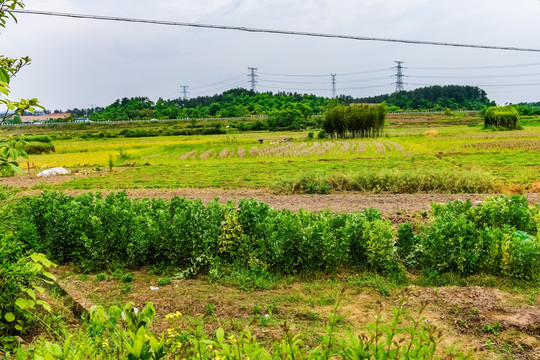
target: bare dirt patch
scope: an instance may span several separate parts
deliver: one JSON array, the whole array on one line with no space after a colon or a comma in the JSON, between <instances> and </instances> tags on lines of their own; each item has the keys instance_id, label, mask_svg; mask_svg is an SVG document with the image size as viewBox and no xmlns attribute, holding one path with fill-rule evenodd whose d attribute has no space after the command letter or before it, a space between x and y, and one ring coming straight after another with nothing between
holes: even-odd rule
<instances>
[{"instance_id":1,"label":"bare dirt patch","mask_svg":"<svg viewBox=\"0 0 540 360\"><path fill-rule=\"evenodd\" d=\"M153 330L165 331L170 324L164 319L166 314L178 311L186 315L204 317L206 331L212 331L219 327L230 328L249 325L256 336L263 341L274 341L281 336L280 325L286 322L298 331L303 331L316 337L322 335L327 318L333 311L336 299L341 299L337 312L342 316L345 327L354 332L362 331L366 324L373 321L373 316L379 314L387 321L391 316L393 307L402 301L414 317L421 316L442 331L440 350L442 356L449 347L456 346L463 352L473 351L479 359L499 359L502 349L512 350L514 359L537 359L540 342L540 332L537 331L540 307L536 305L528 305L524 295L508 293L497 289L477 287L445 287L441 288L410 286L402 292L396 288L389 297L381 296L376 290L368 286L345 286L347 279L337 281L319 280L308 282L282 282L270 290L244 292L232 287L211 283L203 276L190 280L175 280L170 284L151 291L150 286L157 286L158 276L145 271L135 271L135 279L129 291L122 291L123 283L109 275L106 281L96 282L94 276L73 273L71 269L64 267L57 272L61 286L79 303L88 308L95 304L116 305L132 301L140 308L148 301L153 301L158 315ZM268 315L273 319L268 325L261 326L257 318Z\"/></svg>"},{"instance_id":2,"label":"bare dirt patch","mask_svg":"<svg viewBox=\"0 0 540 360\"><path fill-rule=\"evenodd\" d=\"M125 190L129 197L137 198L142 197L154 197L170 199L176 196L191 199L200 199L205 204L212 201L218 196L220 202L225 203L231 200L237 202L241 199L248 199L252 198L267 203L276 209L287 209L295 212L301 209L318 212L329 209L334 212L350 212L361 211L371 207L377 208L385 215L394 214L393 217L406 217L409 213L424 210L429 210L431 202L439 203L458 200L470 200L474 202L482 201L493 194L431 194L427 193L409 194L366 194L355 192L348 192L325 195L314 195L293 194L289 195L275 194L266 191L245 189L229 190L210 188L190 188L186 189L131 189ZM531 193L526 195L530 203L540 203L540 193ZM23 195L34 195L39 194L41 190L29 190L19 193ZM89 191L83 190L66 190L65 194L74 195ZM96 190L107 195L111 190Z\"/></svg>"}]
</instances>

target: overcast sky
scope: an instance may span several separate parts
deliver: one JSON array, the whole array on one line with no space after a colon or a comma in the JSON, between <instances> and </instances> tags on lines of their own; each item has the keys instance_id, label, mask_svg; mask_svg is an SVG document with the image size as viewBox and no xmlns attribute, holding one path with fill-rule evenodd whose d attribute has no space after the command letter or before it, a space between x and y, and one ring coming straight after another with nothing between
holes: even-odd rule
<instances>
[{"instance_id":1,"label":"overcast sky","mask_svg":"<svg viewBox=\"0 0 540 360\"><path fill-rule=\"evenodd\" d=\"M392 92L395 88L394 60L404 61L405 90L425 85L459 84L480 86L498 103L529 101L540 101L540 53L487 50L294 36L77 19L18 14L19 24L10 23L0 34L0 54L15 57L29 55L34 61L12 81L12 98L37 97L50 110L96 105L105 106L122 97L146 96L154 100L181 96L180 85L189 85L190 97L218 93L232 87L248 87L248 67L258 67L257 91L296 91L331 97L331 74L336 74L337 93L355 96L369 96ZM186 0L121 0L26 0L26 9L201 23L377 37L532 48L540 48L538 21L540 14L540 0L459 0L447 1L421 0L356 0L206 0L202 1ZM473 66L478 69L447 69Z\"/></svg>"}]
</instances>

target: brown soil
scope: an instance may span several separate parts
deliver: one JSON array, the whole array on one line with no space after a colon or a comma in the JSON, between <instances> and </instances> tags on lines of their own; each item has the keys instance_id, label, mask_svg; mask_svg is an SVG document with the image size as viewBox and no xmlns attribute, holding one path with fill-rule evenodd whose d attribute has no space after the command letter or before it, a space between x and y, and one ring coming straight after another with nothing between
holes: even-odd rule
<instances>
[{"instance_id":1,"label":"brown soil","mask_svg":"<svg viewBox=\"0 0 540 360\"><path fill-rule=\"evenodd\" d=\"M469 199L474 202L481 201L492 195L482 194L442 194L428 193L406 194L367 194L355 192L348 192L325 195L275 194L262 190L244 189L228 190L212 188L190 188L186 189L130 189L126 190L130 197L156 197L169 199L175 196L184 197L191 199L200 199L205 203L212 201L217 197L224 203L230 200L235 201L252 198L265 202L277 209L288 209L295 212L301 209L312 211L319 211L328 209L337 212L347 212L360 211L370 207L378 208L383 214L394 214L406 216L412 212L429 210L431 202L442 202ZM540 194L531 193L526 195L530 203L540 203ZM28 183L23 186L31 186L35 179L19 177L11 179L20 179ZM38 194L41 190L28 190L19 193L23 195ZM75 195L86 191L82 190L66 190L66 194ZM57 178L46 178L47 183L52 183L68 177L59 177ZM104 194L110 193L110 190L96 190Z\"/></svg>"},{"instance_id":2,"label":"brown soil","mask_svg":"<svg viewBox=\"0 0 540 360\"><path fill-rule=\"evenodd\" d=\"M160 286L158 290L151 290L150 286L158 287L157 282L158 277L143 271L136 272L131 290L124 295L121 290L123 284L109 275L107 281L95 282L94 277L71 273L72 269L62 268L58 273L60 283L75 300L87 308L97 303L107 306L133 301L139 309L148 301L153 301L158 315L153 329L160 332L171 326L164 318L166 314L178 311L186 315L195 316L204 315L206 331L214 331L218 326L230 330L239 324L243 326L249 324L257 338L263 341L277 340L281 337L280 325L286 322L294 328L312 335L314 339L322 334L325 324L334 307L334 298L341 297L338 313L343 317L344 325L353 332L361 332L366 324L373 321L373 315L380 313L384 320L391 316L391 309L402 300L413 316L422 317L441 330L443 335L439 348L444 359L454 359L447 354L451 347L457 347L460 352L473 351L476 358L489 359L498 359L507 352L511 352L514 359L538 359L540 355L540 306L528 304L524 295L508 293L497 289L477 287L445 287L441 288L410 286L403 291L395 290L389 298L379 295L375 289L365 286L355 286L345 287L346 276L341 281L283 282L271 290L242 292L232 287L209 283L204 277L191 280L177 280L166 286ZM275 304L273 322L266 326L260 326L253 313L254 306L261 306L261 315L268 314L268 306ZM342 295L337 295L343 289ZM491 348L485 346L489 343Z\"/></svg>"}]
</instances>

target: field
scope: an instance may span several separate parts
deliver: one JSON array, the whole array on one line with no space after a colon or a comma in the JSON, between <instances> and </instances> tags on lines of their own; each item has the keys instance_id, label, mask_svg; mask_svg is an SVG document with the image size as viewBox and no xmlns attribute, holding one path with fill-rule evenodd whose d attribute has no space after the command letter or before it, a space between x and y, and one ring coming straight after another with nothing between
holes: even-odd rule
<instances>
[{"instance_id":1,"label":"field","mask_svg":"<svg viewBox=\"0 0 540 360\"><path fill-rule=\"evenodd\" d=\"M362 358L360 349L374 359L398 358L401 350L412 359L537 359L540 355L540 306L540 247L537 240L540 222L540 119L523 118L523 130L496 132L484 130L476 114L434 115L389 115L384 137L372 139L318 139L318 131L286 132L239 132L228 119L225 135L166 135L173 129L187 129L195 125L187 121L11 127L1 127L0 138L9 134L50 135L56 152L31 156L23 175L2 179L2 228L11 234L3 239L44 254L61 265L53 271L57 282L37 297L52 304L53 313L43 311L39 321L19 339L43 348L65 343L69 333L80 344L62 349L68 358L87 353L113 359L117 345L140 336L149 352L157 353L152 338L165 334L167 358L219 359L269 358L262 348L280 358ZM108 324L116 310L131 302L141 311L149 300L156 309L122 322L122 332ZM59 166L71 169L71 175L37 179L38 171ZM120 132L140 128L154 133L150 137L127 137ZM137 320L151 323L145 333L138 334ZM430 201L447 204L430 206Z\"/></svg>"},{"instance_id":2,"label":"field","mask_svg":"<svg viewBox=\"0 0 540 360\"><path fill-rule=\"evenodd\" d=\"M61 166L72 168L75 176L68 177L60 184L39 186L50 189L129 189L184 188L263 189L285 192L321 192L325 182L333 190L358 190L372 192L388 191L396 193L426 191L461 193L484 192L500 192L513 189L520 191L533 188L540 172L540 165L537 160L540 152L540 126L528 126L522 131L486 132L469 118L457 118L453 121L433 115L410 119L409 115L401 115L405 119L390 119L391 126L387 127L385 137L371 140L329 140L307 139L308 132L268 133L231 133L222 135L162 136L143 138L97 138L83 141L75 135L83 130L73 130L56 133L60 136L69 134L73 139L53 141L57 153L32 156L31 161L36 167L34 173L46 168ZM42 127L26 128L28 134L44 132ZM55 131L63 129L58 125Z\"/></svg>"}]
</instances>

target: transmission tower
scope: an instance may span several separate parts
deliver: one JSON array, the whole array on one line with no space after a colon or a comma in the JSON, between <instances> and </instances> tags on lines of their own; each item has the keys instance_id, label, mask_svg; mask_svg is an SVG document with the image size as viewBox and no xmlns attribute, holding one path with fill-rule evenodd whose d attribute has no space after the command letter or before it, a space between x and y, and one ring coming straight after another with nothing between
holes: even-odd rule
<instances>
[{"instance_id":1,"label":"transmission tower","mask_svg":"<svg viewBox=\"0 0 540 360\"><path fill-rule=\"evenodd\" d=\"M332 80L332 98L336 98L336 74L331 74Z\"/></svg>"},{"instance_id":2,"label":"transmission tower","mask_svg":"<svg viewBox=\"0 0 540 360\"><path fill-rule=\"evenodd\" d=\"M259 76L255 73L257 69L256 67L248 67L248 69L250 72L250 74L248 74L249 79L250 77L249 83L250 81L251 89L252 91L256 91L257 77Z\"/></svg>"},{"instance_id":3,"label":"transmission tower","mask_svg":"<svg viewBox=\"0 0 540 360\"><path fill-rule=\"evenodd\" d=\"M396 75L394 75L396 78L396 92L399 92L404 90L403 84L403 76L404 78L403 72L403 68L402 64L405 62L401 61L396 61L394 62L398 65L392 68L396 69Z\"/></svg>"},{"instance_id":4,"label":"transmission tower","mask_svg":"<svg viewBox=\"0 0 540 360\"><path fill-rule=\"evenodd\" d=\"M183 96L183 100L186 100L187 99L187 95L188 93L187 88L190 86L182 85L181 85Z\"/></svg>"}]
</instances>

